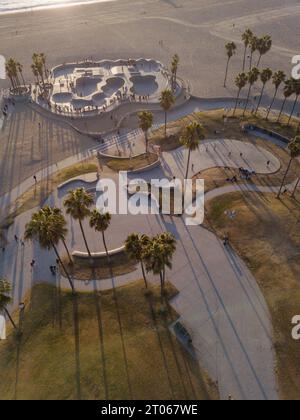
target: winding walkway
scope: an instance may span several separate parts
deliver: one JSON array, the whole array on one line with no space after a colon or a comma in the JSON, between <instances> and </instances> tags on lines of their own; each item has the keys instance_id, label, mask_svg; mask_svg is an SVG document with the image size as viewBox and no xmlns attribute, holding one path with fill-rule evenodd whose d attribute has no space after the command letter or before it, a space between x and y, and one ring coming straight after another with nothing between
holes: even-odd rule
<instances>
[{"instance_id":1,"label":"winding walkway","mask_svg":"<svg viewBox=\"0 0 300 420\"><path fill-rule=\"evenodd\" d=\"M178 246L172 272L168 272L168 278L180 292L171 303L191 332L197 357L201 364L218 383L222 399L227 399L230 394L237 399L278 399L274 369L274 357L272 343L272 328L268 309L256 281L240 258L229 248L225 249L221 241L212 233L201 226L186 227L183 218L173 218L169 216L133 215L121 216L113 216L107 239L109 249L118 248L130 233L136 231L152 235L168 230L174 234L178 242ZM44 251L35 243L23 245L15 243L14 234L21 238L32 211L19 215L9 232L7 248L0 263L0 275L13 280L14 307L16 307L26 293L37 283L46 282L68 288L68 281L62 277L54 277L48 267L55 264L55 256L52 252ZM98 281L94 280L88 284L76 281L76 288L80 291L93 291L96 284L97 289L102 290L128 283L141 277L141 272L138 266L135 272L116 278ZM235 165L240 166L240 147L248 147L240 142L222 140L214 143L222 150L227 150L223 157L222 165L229 165L228 147L232 147L236 157ZM231 185L207 193L206 200L237 190L275 192L267 187L260 187ZM84 249L84 244L77 223L69 219L70 232L66 241L71 249ZM84 223L84 228L88 233L91 250L99 251L100 236L89 229L88 223ZM53 194L49 199L49 204L60 206L69 186ZM277 159L273 156L272 161L273 168L265 166L265 155L261 162L261 170L266 172L279 169ZM256 165L264 150L243 149L244 153L256 159ZM36 259L36 266L31 271L29 262ZM174 152L165 156L166 160L174 158ZM118 180L116 174L110 174L111 178ZM180 171L174 162L174 171ZM182 155L181 163L186 158ZM210 145L214 152L214 144ZM202 165L197 156L197 162ZM93 181L92 177L86 181ZM152 175L157 174L155 169ZM212 160L211 165L216 165ZM204 160L203 165L208 163Z\"/></svg>"}]
</instances>

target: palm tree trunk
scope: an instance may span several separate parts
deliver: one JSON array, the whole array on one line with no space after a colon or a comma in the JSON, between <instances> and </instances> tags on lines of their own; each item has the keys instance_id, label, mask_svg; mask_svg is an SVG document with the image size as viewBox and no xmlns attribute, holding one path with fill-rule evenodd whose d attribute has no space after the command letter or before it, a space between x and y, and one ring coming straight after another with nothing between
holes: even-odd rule
<instances>
[{"instance_id":1,"label":"palm tree trunk","mask_svg":"<svg viewBox=\"0 0 300 420\"><path fill-rule=\"evenodd\" d=\"M164 284L163 275L162 271L161 270L160 275L161 290L161 297L163 297Z\"/></svg>"},{"instance_id":2,"label":"palm tree trunk","mask_svg":"<svg viewBox=\"0 0 300 420\"><path fill-rule=\"evenodd\" d=\"M186 175L185 179L187 180L188 179L189 169L190 163L191 151L189 148L188 156L188 160L187 164Z\"/></svg>"},{"instance_id":3,"label":"palm tree trunk","mask_svg":"<svg viewBox=\"0 0 300 420\"><path fill-rule=\"evenodd\" d=\"M299 177L297 182L293 191L292 196L294 198L298 187L300 183L300 177Z\"/></svg>"},{"instance_id":4,"label":"palm tree trunk","mask_svg":"<svg viewBox=\"0 0 300 420\"><path fill-rule=\"evenodd\" d=\"M7 309L7 308L4 307L4 310L6 314L14 328L16 330L18 329L9 312Z\"/></svg>"},{"instance_id":5,"label":"palm tree trunk","mask_svg":"<svg viewBox=\"0 0 300 420\"><path fill-rule=\"evenodd\" d=\"M277 95L278 89L279 88L275 89L275 93L272 100L271 104L268 110L267 117L266 115L266 120L268 120L270 112L271 112L273 106Z\"/></svg>"},{"instance_id":6,"label":"palm tree trunk","mask_svg":"<svg viewBox=\"0 0 300 420\"><path fill-rule=\"evenodd\" d=\"M250 57L249 70L251 70L252 69L253 55L252 51Z\"/></svg>"},{"instance_id":7,"label":"palm tree trunk","mask_svg":"<svg viewBox=\"0 0 300 420\"><path fill-rule=\"evenodd\" d=\"M255 114L256 116L259 109L263 95L264 94L265 84L264 84L262 89L260 97L258 103Z\"/></svg>"},{"instance_id":8,"label":"palm tree trunk","mask_svg":"<svg viewBox=\"0 0 300 420\"><path fill-rule=\"evenodd\" d=\"M244 50L243 65L243 73L245 71L246 57L247 51L247 47L246 45Z\"/></svg>"},{"instance_id":9,"label":"palm tree trunk","mask_svg":"<svg viewBox=\"0 0 300 420\"><path fill-rule=\"evenodd\" d=\"M110 261L110 259L107 246L105 238L105 234L103 230L102 235L102 237L105 250L107 256L108 264Z\"/></svg>"},{"instance_id":10,"label":"palm tree trunk","mask_svg":"<svg viewBox=\"0 0 300 420\"><path fill-rule=\"evenodd\" d=\"M285 97L284 101L283 101L281 109L277 119L277 122L279 122L285 106L287 99L287 97Z\"/></svg>"},{"instance_id":11,"label":"palm tree trunk","mask_svg":"<svg viewBox=\"0 0 300 420\"><path fill-rule=\"evenodd\" d=\"M71 264L73 264L73 260L72 259L68 248L64 239L62 239L63 244L68 256L70 263Z\"/></svg>"},{"instance_id":12,"label":"palm tree trunk","mask_svg":"<svg viewBox=\"0 0 300 420\"><path fill-rule=\"evenodd\" d=\"M167 111L165 111L165 140L167 137Z\"/></svg>"},{"instance_id":13,"label":"palm tree trunk","mask_svg":"<svg viewBox=\"0 0 300 420\"><path fill-rule=\"evenodd\" d=\"M262 54L260 54L257 65L257 69L259 67L262 56Z\"/></svg>"},{"instance_id":14,"label":"palm tree trunk","mask_svg":"<svg viewBox=\"0 0 300 420\"><path fill-rule=\"evenodd\" d=\"M234 117L237 109L238 103L240 97L241 89L239 89L238 94L236 100L235 108L233 114Z\"/></svg>"},{"instance_id":15,"label":"palm tree trunk","mask_svg":"<svg viewBox=\"0 0 300 420\"><path fill-rule=\"evenodd\" d=\"M85 244L87 251L88 254L90 258L92 257L91 254L86 238L82 224L81 220L79 218L79 223L82 234Z\"/></svg>"},{"instance_id":16,"label":"palm tree trunk","mask_svg":"<svg viewBox=\"0 0 300 420\"><path fill-rule=\"evenodd\" d=\"M145 137L146 151L146 155L148 152L148 134L146 130L145 133Z\"/></svg>"},{"instance_id":17,"label":"palm tree trunk","mask_svg":"<svg viewBox=\"0 0 300 420\"><path fill-rule=\"evenodd\" d=\"M249 88L247 97L246 104L244 110L243 115L244 117L247 109L250 96L252 85L250 85Z\"/></svg>"},{"instance_id":18,"label":"palm tree trunk","mask_svg":"<svg viewBox=\"0 0 300 420\"><path fill-rule=\"evenodd\" d=\"M288 124L289 126L293 115L298 101L299 95L297 95L293 105L293 108L288 121Z\"/></svg>"},{"instance_id":19,"label":"palm tree trunk","mask_svg":"<svg viewBox=\"0 0 300 420\"><path fill-rule=\"evenodd\" d=\"M145 272L145 270L144 266L143 261L141 261L141 265L143 277L146 289L148 288L148 284Z\"/></svg>"},{"instance_id":20,"label":"palm tree trunk","mask_svg":"<svg viewBox=\"0 0 300 420\"><path fill-rule=\"evenodd\" d=\"M291 158L289 162L288 166L282 181L280 189L277 195L277 198L281 198L280 197L284 184L289 171L293 160L293 158Z\"/></svg>"},{"instance_id":21,"label":"palm tree trunk","mask_svg":"<svg viewBox=\"0 0 300 420\"><path fill-rule=\"evenodd\" d=\"M20 72L20 73L24 87L26 85L25 80L23 74L23 72Z\"/></svg>"},{"instance_id":22,"label":"palm tree trunk","mask_svg":"<svg viewBox=\"0 0 300 420\"><path fill-rule=\"evenodd\" d=\"M229 66L230 58L228 58L226 68L224 83L224 87L226 87L227 78L228 74L228 70Z\"/></svg>"},{"instance_id":23,"label":"palm tree trunk","mask_svg":"<svg viewBox=\"0 0 300 420\"><path fill-rule=\"evenodd\" d=\"M52 246L55 252L57 259L58 259L61 266L62 267L65 274L70 284L73 295L75 295L76 292L75 291L74 285L72 280L62 261L57 249L55 245L53 243Z\"/></svg>"}]
</instances>

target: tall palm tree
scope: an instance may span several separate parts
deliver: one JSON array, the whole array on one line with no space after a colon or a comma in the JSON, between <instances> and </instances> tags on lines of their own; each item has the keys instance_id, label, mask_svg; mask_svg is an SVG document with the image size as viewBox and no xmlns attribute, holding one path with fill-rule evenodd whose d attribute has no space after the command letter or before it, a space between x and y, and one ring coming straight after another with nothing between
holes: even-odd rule
<instances>
[{"instance_id":1,"label":"tall palm tree","mask_svg":"<svg viewBox=\"0 0 300 420\"><path fill-rule=\"evenodd\" d=\"M238 75L235 80L235 85L237 86L238 90L235 107L233 115L234 117L237 109L238 103L240 96L242 90L247 84L248 79L246 73L243 72Z\"/></svg>"},{"instance_id":2,"label":"tall palm tree","mask_svg":"<svg viewBox=\"0 0 300 420\"><path fill-rule=\"evenodd\" d=\"M163 280L165 284L165 281L166 274L165 272L166 266L172 268L171 262L174 254L175 254L177 247L176 239L175 239L174 235L169 232L163 232L162 234L158 235L156 239L159 243L163 245L164 249L163 256L164 254L165 261L169 263L165 265L163 271Z\"/></svg>"},{"instance_id":3,"label":"tall palm tree","mask_svg":"<svg viewBox=\"0 0 300 420\"><path fill-rule=\"evenodd\" d=\"M277 120L278 123L284 110L287 100L294 92L294 86L293 79L291 78L285 81L283 95L284 93L284 98Z\"/></svg>"},{"instance_id":4,"label":"tall palm tree","mask_svg":"<svg viewBox=\"0 0 300 420\"><path fill-rule=\"evenodd\" d=\"M103 243L106 253L108 261L109 261L109 255L105 237L105 233L108 228L110 225L112 217L110 213L109 212L103 213L102 213L96 209L91 213L90 218L90 227L95 229L97 232L101 232L102 234Z\"/></svg>"},{"instance_id":5,"label":"tall palm tree","mask_svg":"<svg viewBox=\"0 0 300 420\"><path fill-rule=\"evenodd\" d=\"M176 88L177 80L177 76L178 68L180 60L178 54L175 54L172 59L171 65L172 83L172 89L175 90Z\"/></svg>"},{"instance_id":6,"label":"tall palm tree","mask_svg":"<svg viewBox=\"0 0 300 420\"><path fill-rule=\"evenodd\" d=\"M25 86L26 84L23 74L23 65L18 62L17 65L18 71L21 77L23 85Z\"/></svg>"},{"instance_id":7,"label":"tall palm tree","mask_svg":"<svg viewBox=\"0 0 300 420\"><path fill-rule=\"evenodd\" d=\"M248 105L252 87L257 81L259 77L260 72L259 71L256 67L253 67L248 73L247 77L249 86L248 93L244 110L243 115L244 116L246 112Z\"/></svg>"},{"instance_id":8,"label":"tall palm tree","mask_svg":"<svg viewBox=\"0 0 300 420\"><path fill-rule=\"evenodd\" d=\"M43 89L45 92L45 87L44 70L44 66L43 57L41 54L35 53L32 55L33 65L35 69L39 75L41 79L42 83Z\"/></svg>"},{"instance_id":9,"label":"tall palm tree","mask_svg":"<svg viewBox=\"0 0 300 420\"><path fill-rule=\"evenodd\" d=\"M53 218L53 222L56 224L57 230L61 233L61 237L60 239L62 242L66 252L68 256L69 262L72 266L73 262L69 250L66 243L67 226L67 222L63 214L62 210L56 207L44 206L43 208L43 212L48 216Z\"/></svg>"},{"instance_id":10,"label":"tall palm tree","mask_svg":"<svg viewBox=\"0 0 300 420\"><path fill-rule=\"evenodd\" d=\"M25 240L36 240L40 244L41 248L50 250L52 247L60 264L68 280L72 290L72 293L75 294L75 290L73 282L59 254L58 249L59 242L66 236L67 232L67 228L60 223L58 223L58 217L55 211L46 206L37 212L33 213L30 222L26 224L25 231Z\"/></svg>"},{"instance_id":11,"label":"tall palm tree","mask_svg":"<svg viewBox=\"0 0 300 420\"><path fill-rule=\"evenodd\" d=\"M300 80L293 79L293 85L292 83L293 89L293 94L297 95L296 96L292 109L292 110L289 117L288 124L289 125L293 116L296 106L297 105L300 94Z\"/></svg>"},{"instance_id":12,"label":"tall palm tree","mask_svg":"<svg viewBox=\"0 0 300 420\"><path fill-rule=\"evenodd\" d=\"M191 152L195 151L195 150L199 149L200 143L200 141L204 139L204 129L202 125L196 122L192 122L186 127L182 136L180 140L181 144L187 149L188 149L188 158L186 171L186 175L185 179L188 179L189 169L190 164Z\"/></svg>"},{"instance_id":13,"label":"tall palm tree","mask_svg":"<svg viewBox=\"0 0 300 420\"><path fill-rule=\"evenodd\" d=\"M129 235L126 240L125 243L125 249L129 256L133 259L139 262L141 265L142 272L145 285L146 288L148 288L148 284L146 275L145 271L144 260L144 256L146 248L148 247L151 241L149 237L145 235L134 234Z\"/></svg>"},{"instance_id":14,"label":"tall palm tree","mask_svg":"<svg viewBox=\"0 0 300 420\"><path fill-rule=\"evenodd\" d=\"M7 307L12 301L12 299L10 295L11 291L11 287L10 283L6 280L4 279L0 279L0 311L4 311L14 328L14 329L18 329L10 314L7 308Z\"/></svg>"},{"instance_id":15,"label":"tall palm tree","mask_svg":"<svg viewBox=\"0 0 300 420\"><path fill-rule=\"evenodd\" d=\"M258 45L258 38L256 36L252 36L250 40L250 57L249 70L252 70L253 56L256 51L257 51Z\"/></svg>"},{"instance_id":16,"label":"tall palm tree","mask_svg":"<svg viewBox=\"0 0 300 420\"><path fill-rule=\"evenodd\" d=\"M227 57L227 63L226 67L224 83L224 87L226 87L226 85L228 73L229 64L231 59L236 52L237 47L235 43L234 42L230 42L225 45L225 46Z\"/></svg>"},{"instance_id":17,"label":"tall palm tree","mask_svg":"<svg viewBox=\"0 0 300 420\"><path fill-rule=\"evenodd\" d=\"M144 132L145 138L146 149L146 153L148 153L148 144L149 146L148 137L148 133L151 128L153 124L154 117L152 112L148 111L142 111L138 113L139 126L142 130Z\"/></svg>"},{"instance_id":18,"label":"tall palm tree","mask_svg":"<svg viewBox=\"0 0 300 420\"><path fill-rule=\"evenodd\" d=\"M144 259L146 267L147 272L153 272L154 275L160 275L161 291L161 295L163 296L164 289L165 285L165 274L166 268L172 269L172 261L176 248L176 242L174 237L169 233L167 238L160 235L152 239L149 244L146 248L144 254Z\"/></svg>"},{"instance_id":19,"label":"tall palm tree","mask_svg":"<svg viewBox=\"0 0 300 420\"><path fill-rule=\"evenodd\" d=\"M242 35L242 39L244 44L244 48L243 65L243 73L245 70L246 61L247 51L249 46L252 38L254 36L253 32L249 29L246 29L244 33Z\"/></svg>"},{"instance_id":20,"label":"tall palm tree","mask_svg":"<svg viewBox=\"0 0 300 420\"><path fill-rule=\"evenodd\" d=\"M281 193L285 183L285 181L291 167L291 165L294 159L298 158L300 155L300 136L296 136L293 141L290 142L288 146L288 148L290 152L290 158L288 166L283 178L277 197L278 198L280 198Z\"/></svg>"},{"instance_id":21,"label":"tall palm tree","mask_svg":"<svg viewBox=\"0 0 300 420\"><path fill-rule=\"evenodd\" d=\"M271 36L267 35L266 35L261 38L258 39L257 46L257 51L259 52L259 56L258 60L257 67L259 67L261 60L262 56L266 54L271 50L272 44L272 40Z\"/></svg>"},{"instance_id":22,"label":"tall palm tree","mask_svg":"<svg viewBox=\"0 0 300 420\"><path fill-rule=\"evenodd\" d=\"M67 197L64 202L65 209L68 215L69 213L74 220L78 220L81 231L85 244L88 254L90 258L92 257L84 231L82 223L84 219L90 216L90 207L94 204L94 200L93 195L89 193L83 188L79 188L69 192Z\"/></svg>"},{"instance_id":23,"label":"tall palm tree","mask_svg":"<svg viewBox=\"0 0 300 420\"><path fill-rule=\"evenodd\" d=\"M31 67L32 72L34 76L36 79L37 84L39 84L40 80L39 82L39 73L37 69L35 64L32 64Z\"/></svg>"},{"instance_id":24,"label":"tall palm tree","mask_svg":"<svg viewBox=\"0 0 300 420\"><path fill-rule=\"evenodd\" d=\"M284 81L285 81L286 77L285 73L283 71L279 70L274 73L272 78L272 82L275 88L274 95L266 117L266 121L267 119L268 121L269 115L273 107L279 88Z\"/></svg>"},{"instance_id":25,"label":"tall palm tree","mask_svg":"<svg viewBox=\"0 0 300 420\"><path fill-rule=\"evenodd\" d=\"M167 138L167 116L168 112L174 104L175 102L175 97L170 89L166 89L161 92L160 101L160 105L163 110L164 110L165 114L165 138Z\"/></svg>"},{"instance_id":26,"label":"tall palm tree","mask_svg":"<svg viewBox=\"0 0 300 420\"><path fill-rule=\"evenodd\" d=\"M257 114L258 111L262 100L266 84L271 80L273 72L272 71L270 68L266 68L262 70L260 74L260 79L262 83L262 88L259 100L257 106L255 114Z\"/></svg>"}]
</instances>

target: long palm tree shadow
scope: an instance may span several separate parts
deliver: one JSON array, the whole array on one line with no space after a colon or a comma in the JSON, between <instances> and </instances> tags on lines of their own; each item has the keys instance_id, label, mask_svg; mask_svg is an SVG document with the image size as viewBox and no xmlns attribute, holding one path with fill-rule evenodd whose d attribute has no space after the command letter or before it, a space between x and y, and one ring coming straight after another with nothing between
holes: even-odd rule
<instances>
[{"instance_id":1,"label":"long palm tree shadow","mask_svg":"<svg viewBox=\"0 0 300 420\"><path fill-rule=\"evenodd\" d=\"M72 295L73 314L73 318L75 349L75 360L76 366L75 379L76 383L77 399L80 400L82 399L81 384L81 375L80 354L80 345L79 324L79 320L78 299L78 295L74 295L73 297Z\"/></svg>"},{"instance_id":2,"label":"long palm tree shadow","mask_svg":"<svg viewBox=\"0 0 300 420\"><path fill-rule=\"evenodd\" d=\"M120 311L117 295L115 285L115 279L111 265L109 265L110 274L112 282L113 299L114 299L119 327L123 354L125 367L128 388L130 399L133 399L132 387L131 385L129 372L129 368L127 355L124 338L123 329L121 320Z\"/></svg>"},{"instance_id":3,"label":"long palm tree shadow","mask_svg":"<svg viewBox=\"0 0 300 420\"><path fill-rule=\"evenodd\" d=\"M109 397L108 383L107 379L106 366L106 361L104 343L103 324L102 319L100 301L101 303L101 298L98 294L97 284L96 280L93 281L94 293L94 302L95 306L98 325L98 329L100 349L100 354L102 369L102 373L104 392L104 398L106 401ZM93 275L94 279L96 278L94 273Z\"/></svg>"},{"instance_id":4,"label":"long palm tree shadow","mask_svg":"<svg viewBox=\"0 0 300 420\"><path fill-rule=\"evenodd\" d=\"M150 312L153 322L153 327L156 333L163 360L163 363L166 373L172 398L174 399L174 392L173 387L171 381L169 370L165 353L163 346L161 337L159 332L159 328L152 301L153 300L149 297L148 301L149 305Z\"/></svg>"}]
</instances>

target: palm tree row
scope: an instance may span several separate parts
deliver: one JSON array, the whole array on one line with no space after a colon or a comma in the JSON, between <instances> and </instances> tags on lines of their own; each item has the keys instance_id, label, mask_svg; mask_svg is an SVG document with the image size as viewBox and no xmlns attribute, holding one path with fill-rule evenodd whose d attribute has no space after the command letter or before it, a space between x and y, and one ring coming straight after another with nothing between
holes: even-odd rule
<instances>
[{"instance_id":1,"label":"palm tree row","mask_svg":"<svg viewBox=\"0 0 300 420\"><path fill-rule=\"evenodd\" d=\"M247 53L249 53L249 73L253 68L253 59L256 52L258 53L258 60L256 65L257 69L260 65L262 57L269 52L272 46L272 40L269 35L265 35L261 37L256 37L250 29L246 29L242 35L242 39L244 46L243 62L242 69L242 73L246 73L246 63ZM227 62L226 66L224 83L224 87L226 87L229 65L231 59L236 53L237 49L237 45L233 42L229 42L225 44L225 48L227 57Z\"/></svg>"},{"instance_id":2,"label":"palm tree row","mask_svg":"<svg viewBox=\"0 0 300 420\"><path fill-rule=\"evenodd\" d=\"M128 237L125 243L125 248L130 258L140 262L146 289L148 286L146 274L151 272L155 275L159 275L160 277L161 295L163 296L165 287L166 277L166 268L172 269L172 260L176 250L176 241L174 236L170 232L166 232L151 238L146 235L132 234Z\"/></svg>"},{"instance_id":3,"label":"palm tree row","mask_svg":"<svg viewBox=\"0 0 300 420\"><path fill-rule=\"evenodd\" d=\"M244 46L243 64L242 71L245 72L246 68L246 61L247 53L250 53L249 58L250 62L249 63L249 70L251 70L253 66L253 60L255 52L258 52L258 59L256 67L259 67L262 57L268 53L271 49L272 45L272 39L269 35L265 35L261 37L257 37L249 28L244 31L242 35L242 39Z\"/></svg>"},{"instance_id":4,"label":"palm tree row","mask_svg":"<svg viewBox=\"0 0 300 420\"><path fill-rule=\"evenodd\" d=\"M249 85L243 116L245 115L249 102L251 94L251 91L255 83L260 79L262 87L255 112L257 115L262 100L267 83L271 81L274 87L274 93L266 117L267 120L276 100L280 86L284 84L283 94L284 98L278 117L277 122L279 122L285 107L288 98L295 94L295 99L293 105L288 121L288 125L290 125L293 116L300 96L300 81L292 78L286 80L286 76L284 72L280 70L273 73L270 68L266 68L260 71L254 66L247 74L243 72L238 75L235 80L235 84L238 90L236 100L233 116L235 115L242 90L248 85Z\"/></svg>"},{"instance_id":5,"label":"palm tree row","mask_svg":"<svg viewBox=\"0 0 300 420\"><path fill-rule=\"evenodd\" d=\"M33 74L35 77L38 84L41 82L44 90L45 92L45 81L48 77L48 72L46 66L46 58L44 54L42 53L34 53L32 57L32 63L31 67Z\"/></svg>"},{"instance_id":6,"label":"palm tree row","mask_svg":"<svg viewBox=\"0 0 300 420\"><path fill-rule=\"evenodd\" d=\"M22 85L25 86L25 81L23 75L23 67L18 61L13 58L11 58L5 63L6 74L9 79L11 83L11 85L14 90L19 90Z\"/></svg>"}]
</instances>

